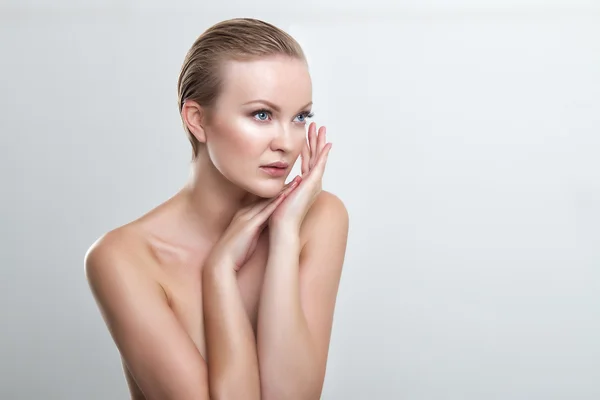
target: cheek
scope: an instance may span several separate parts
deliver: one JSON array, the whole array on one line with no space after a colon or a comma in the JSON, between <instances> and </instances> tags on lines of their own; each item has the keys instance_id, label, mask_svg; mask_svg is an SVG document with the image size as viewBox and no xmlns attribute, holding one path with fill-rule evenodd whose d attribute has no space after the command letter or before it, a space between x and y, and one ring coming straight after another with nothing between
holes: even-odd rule
<instances>
[{"instance_id":1,"label":"cheek","mask_svg":"<svg viewBox=\"0 0 600 400\"><path fill-rule=\"evenodd\" d=\"M249 119L239 118L234 120L230 123L222 130L220 138L220 145L226 153L225 155L242 157L240 161L246 158L250 159L254 159L262 154L265 148L268 144L265 140L267 137L260 127L259 127Z\"/></svg>"},{"instance_id":2,"label":"cheek","mask_svg":"<svg viewBox=\"0 0 600 400\"><path fill-rule=\"evenodd\" d=\"M307 142L307 134L306 130L301 130L300 128L296 135L295 133L294 139L295 137L294 145L293 149L294 159L296 159L301 155L302 151L302 150Z\"/></svg>"},{"instance_id":3,"label":"cheek","mask_svg":"<svg viewBox=\"0 0 600 400\"><path fill-rule=\"evenodd\" d=\"M227 123L222 123L215 125L207 146L211 160L219 170L230 178L236 178L233 176L244 172L247 173L259 159L268 143L265 142L266 135L262 132L258 126L248 119L232 117Z\"/></svg>"},{"instance_id":4,"label":"cheek","mask_svg":"<svg viewBox=\"0 0 600 400\"><path fill-rule=\"evenodd\" d=\"M307 143L308 137L306 129L304 129L298 134L297 138L296 147L295 147L298 153L299 154L300 154L305 144Z\"/></svg>"}]
</instances>

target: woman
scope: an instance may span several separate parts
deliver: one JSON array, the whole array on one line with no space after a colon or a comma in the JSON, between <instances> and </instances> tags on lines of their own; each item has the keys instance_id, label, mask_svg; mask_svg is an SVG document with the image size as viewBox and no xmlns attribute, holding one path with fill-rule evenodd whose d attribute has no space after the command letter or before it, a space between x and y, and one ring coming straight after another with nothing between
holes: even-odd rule
<instances>
[{"instance_id":1,"label":"woman","mask_svg":"<svg viewBox=\"0 0 600 400\"><path fill-rule=\"evenodd\" d=\"M307 119L311 117L312 87L305 58L299 44L285 32L265 22L251 19L232 19L212 26L198 38L186 56L179 79L179 110L193 150L190 180L176 195L138 219L105 234L91 246L85 257L86 273L92 291L121 356L132 399L318 399L322 391L335 303L347 241L348 214L341 200L320 188L330 146L323 126L318 130L313 122L306 131ZM285 186L285 181L299 155L303 173Z\"/></svg>"}]
</instances>

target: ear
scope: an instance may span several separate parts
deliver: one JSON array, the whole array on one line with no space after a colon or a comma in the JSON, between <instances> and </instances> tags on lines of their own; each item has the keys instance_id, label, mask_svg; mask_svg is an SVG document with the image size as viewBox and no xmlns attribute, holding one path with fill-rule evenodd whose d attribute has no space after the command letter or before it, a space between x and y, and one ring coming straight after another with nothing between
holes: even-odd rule
<instances>
[{"instance_id":1,"label":"ear","mask_svg":"<svg viewBox=\"0 0 600 400\"><path fill-rule=\"evenodd\" d=\"M189 130L200 143L206 143L206 133L205 129L206 113L204 109L196 102L191 100L186 100L182 108L182 117L185 123Z\"/></svg>"}]
</instances>

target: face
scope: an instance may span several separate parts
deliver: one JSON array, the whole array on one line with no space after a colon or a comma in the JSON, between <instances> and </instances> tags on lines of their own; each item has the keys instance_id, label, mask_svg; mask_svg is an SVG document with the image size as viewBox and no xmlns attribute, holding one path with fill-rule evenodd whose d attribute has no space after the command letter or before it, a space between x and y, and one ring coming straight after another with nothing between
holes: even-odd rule
<instances>
[{"instance_id":1,"label":"face","mask_svg":"<svg viewBox=\"0 0 600 400\"><path fill-rule=\"evenodd\" d=\"M228 180L249 192L261 197L273 197L281 190L306 141L306 130L310 116L312 103L312 83L305 61L282 56L278 56L250 61L228 61L223 70L224 87L215 105L210 111L211 115L209 124L205 126L205 142L208 155L218 171ZM270 168L266 166L273 163L282 163L283 168Z\"/></svg>"}]
</instances>

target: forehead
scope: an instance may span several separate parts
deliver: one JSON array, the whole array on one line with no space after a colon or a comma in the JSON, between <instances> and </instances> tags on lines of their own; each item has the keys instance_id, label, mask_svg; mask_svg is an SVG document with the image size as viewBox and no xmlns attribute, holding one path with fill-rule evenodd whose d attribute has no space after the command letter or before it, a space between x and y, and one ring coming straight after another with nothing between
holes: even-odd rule
<instances>
[{"instance_id":1,"label":"forehead","mask_svg":"<svg viewBox=\"0 0 600 400\"><path fill-rule=\"evenodd\" d=\"M283 111L289 110L296 112L298 107L302 107L312 100L312 84L309 72L305 61L285 56L275 56L247 61L237 61L229 60L225 62L222 70L223 76L223 86L219 101L230 105L241 104L258 99L270 101L281 107Z\"/></svg>"}]
</instances>

